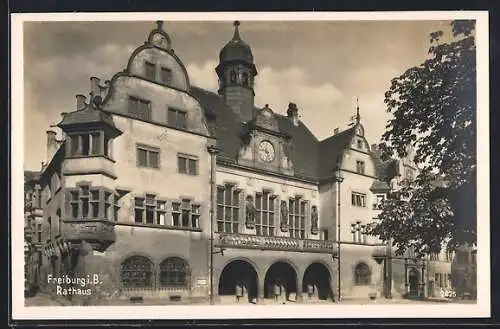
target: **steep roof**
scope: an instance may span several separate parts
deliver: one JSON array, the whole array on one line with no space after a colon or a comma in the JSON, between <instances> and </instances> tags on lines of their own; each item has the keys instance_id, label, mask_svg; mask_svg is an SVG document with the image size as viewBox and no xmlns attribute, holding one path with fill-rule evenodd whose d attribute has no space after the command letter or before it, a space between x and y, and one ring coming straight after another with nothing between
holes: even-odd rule
<instances>
[{"instance_id":1,"label":"steep roof","mask_svg":"<svg viewBox=\"0 0 500 329\"><path fill-rule=\"evenodd\" d=\"M321 156L320 167L320 177L324 179L332 176L333 172L342 153L348 146L355 133L355 126L348 129L338 133L324 140L319 143L319 151Z\"/></svg>"},{"instance_id":2,"label":"steep roof","mask_svg":"<svg viewBox=\"0 0 500 329\"><path fill-rule=\"evenodd\" d=\"M111 127L116 128L111 116L93 105L86 104L86 105L83 109L74 111L69 113L65 114L62 121L57 125L62 128L80 124L105 123Z\"/></svg>"},{"instance_id":3,"label":"steep roof","mask_svg":"<svg viewBox=\"0 0 500 329\"><path fill-rule=\"evenodd\" d=\"M235 21L234 24L235 28L233 37L221 50L219 54L219 59L221 63L229 61L244 61L250 64L253 64L253 55L250 46L241 39L239 32L238 26L240 25L239 21Z\"/></svg>"},{"instance_id":4,"label":"steep roof","mask_svg":"<svg viewBox=\"0 0 500 329\"><path fill-rule=\"evenodd\" d=\"M334 169L340 157L349 144L355 133L355 125L320 142L300 120L296 126L291 119L283 115L272 113L278 124L279 133L291 137L291 142L284 145L285 152L293 164L295 177L316 181L332 177ZM236 163L239 151L243 143L242 137L248 128L246 124L241 122L241 118L227 105L222 97L213 92L197 87L192 86L190 91L193 96L197 98L204 110L210 132L217 140L217 146L220 150L219 159L227 163ZM378 190L385 190L389 188L386 181L398 174L398 161L393 159L383 161L376 152L369 152L375 163L376 176L380 178L371 187ZM253 113L259 113L262 109L255 108Z\"/></svg>"},{"instance_id":5,"label":"steep roof","mask_svg":"<svg viewBox=\"0 0 500 329\"><path fill-rule=\"evenodd\" d=\"M237 159L239 150L242 143L241 135L245 132L246 126L226 103L223 98L212 92L196 87L191 87L191 94L198 99L205 112L208 127L211 133L217 140L217 146L220 150L219 158L224 161L235 163ZM281 133L291 136L292 142L289 146L285 146L285 152L294 165L295 176L301 178L313 180L318 179L318 141L308 128L300 121L296 127L288 117L274 113L274 116L278 123L278 127ZM255 112L261 110L256 108ZM210 118L215 118L215 120L210 120Z\"/></svg>"}]
</instances>

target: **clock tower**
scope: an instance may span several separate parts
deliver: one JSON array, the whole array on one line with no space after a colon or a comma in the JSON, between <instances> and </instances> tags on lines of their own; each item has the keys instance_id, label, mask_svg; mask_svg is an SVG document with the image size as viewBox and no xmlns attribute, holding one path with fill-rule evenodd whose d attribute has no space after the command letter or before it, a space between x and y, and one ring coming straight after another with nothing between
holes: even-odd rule
<instances>
[{"instance_id":1,"label":"clock tower","mask_svg":"<svg viewBox=\"0 0 500 329\"><path fill-rule=\"evenodd\" d=\"M219 64L215 69L218 76L219 84L218 94L223 97L226 103L240 118L242 122L249 122L254 117L254 81L257 71L254 64L253 55L250 46L241 39L239 32L240 21L234 21L235 28L233 37L221 50L219 56Z\"/></svg>"},{"instance_id":2,"label":"clock tower","mask_svg":"<svg viewBox=\"0 0 500 329\"><path fill-rule=\"evenodd\" d=\"M254 118L246 124L246 130L243 136L243 144L239 151L238 162L240 165L247 166L268 171L272 171L289 175L293 174L293 167L286 151L290 146L291 136L284 132L280 131L279 126L274 113L267 104L264 108L258 110Z\"/></svg>"}]
</instances>

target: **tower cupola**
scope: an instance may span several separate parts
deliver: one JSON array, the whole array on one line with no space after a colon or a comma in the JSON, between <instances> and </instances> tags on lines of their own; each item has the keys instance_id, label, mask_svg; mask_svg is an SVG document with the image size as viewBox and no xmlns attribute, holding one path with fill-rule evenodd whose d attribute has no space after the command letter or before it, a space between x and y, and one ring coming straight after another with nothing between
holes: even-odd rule
<instances>
[{"instance_id":1,"label":"tower cupola","mask_svg":"<svg viewBox=\"0 0 500 329\"><path fill-rule=\"evenodd\" d=\"M234 112L240 116L242 121L247 122L253 118L254 110L254 79L257 74L251 47L241 39L239 28L240 22L235 20L234 25L234 33L232 39L226 43L219 53L219 65L215 68L219 81L219 95L225 99L227 105L232 108Z\"/></svg>"}]
</instances>

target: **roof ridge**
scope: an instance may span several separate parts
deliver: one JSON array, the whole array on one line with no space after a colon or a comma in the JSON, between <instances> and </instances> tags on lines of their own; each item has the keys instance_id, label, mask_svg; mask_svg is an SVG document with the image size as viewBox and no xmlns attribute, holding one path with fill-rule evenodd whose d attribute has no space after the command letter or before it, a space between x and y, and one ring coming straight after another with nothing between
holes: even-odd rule
<instances>
[{"instance_id":1,"label":"roof ridge","mask_svg":"<svg viewBox=\"0 0 500 329\"><path fill-rule=\"evenodd\" d=\"M319 142L322 143L329 140L334 139L336 136L337 138L340 137L342 135L344 135L349 132L352 132L354 129L354 127L351 127L347 129L325 138Z\"/></svg>"}]
</instances>

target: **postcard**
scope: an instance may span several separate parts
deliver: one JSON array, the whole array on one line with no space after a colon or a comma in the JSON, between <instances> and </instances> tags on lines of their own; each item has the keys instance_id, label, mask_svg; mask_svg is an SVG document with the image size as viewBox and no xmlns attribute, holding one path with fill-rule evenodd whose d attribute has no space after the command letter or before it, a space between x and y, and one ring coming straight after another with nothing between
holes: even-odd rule
<instances>
[{"instance_id":1,"label":"postcard","mask_svg":"<svg viewBox=\"0 0 500 329\"><path fill-rule=\"evenodd\" d=\"M490 311L489 218L489 122L488 13L480 11L441 12L123 13L12 14L11 18L12 154L12 319L183 319L487 317Z\"/></svg>"}]
</instances>

